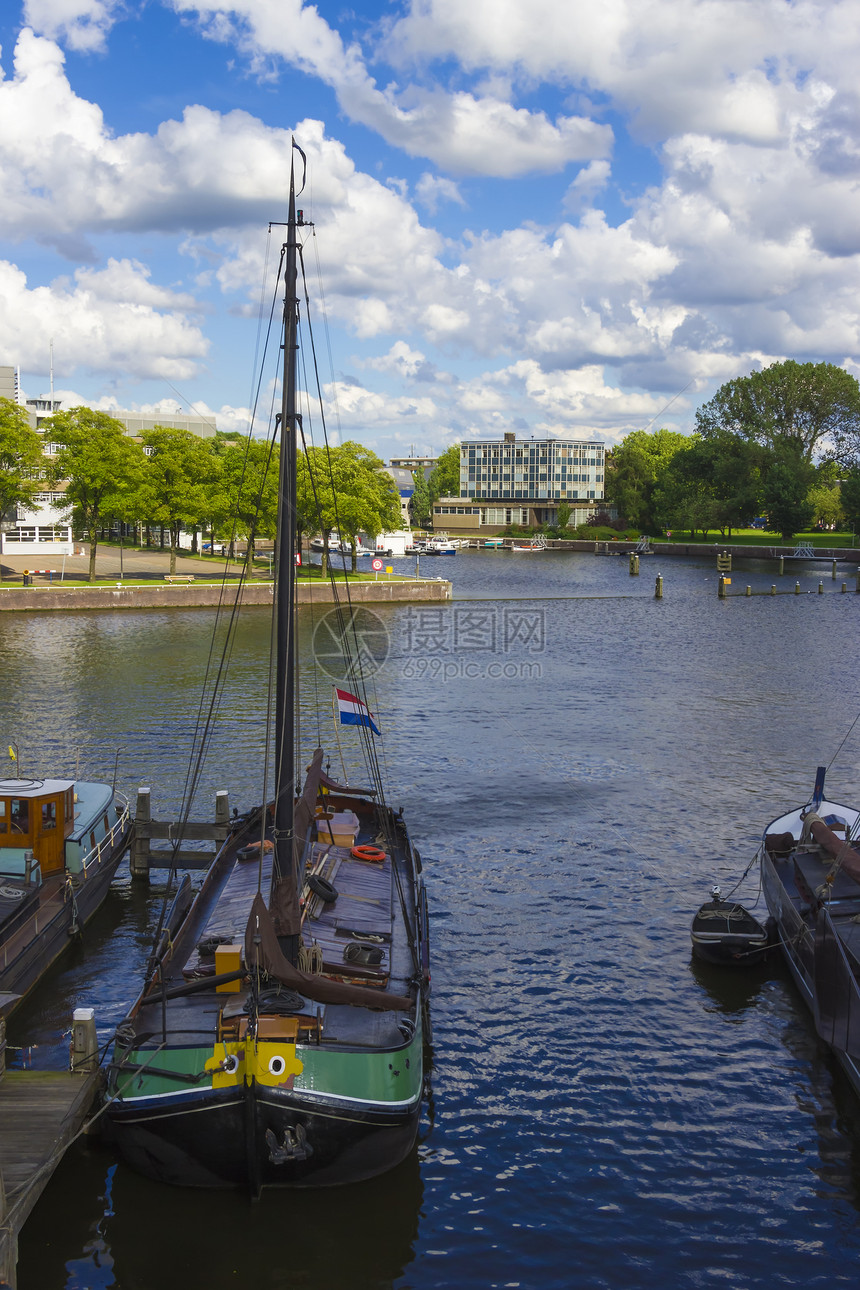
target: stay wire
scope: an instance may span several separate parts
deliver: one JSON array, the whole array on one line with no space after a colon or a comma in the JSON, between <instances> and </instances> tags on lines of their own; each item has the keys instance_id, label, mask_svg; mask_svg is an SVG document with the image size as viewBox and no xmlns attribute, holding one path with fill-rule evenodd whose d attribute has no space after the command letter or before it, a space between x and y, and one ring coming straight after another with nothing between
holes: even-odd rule
<instances>
[{"instance_id":1,"label":"stay wire","mask_svg":"<svg viewBox=\"0 0 860 1290\"><path fill-rule=\"evenodd\" d=\"M201 691L194 731L191 740L191 753L184 783L177 836L174 840L170 867L146 971L147 980L154 968L157 948L161 938L178 868L178 853L187 830L190 815L211 741L215 720L223 698L227 673L235 644L240 606L248 575L250 542L231 602L220 655L215 665L215 648L227 598L229 558L225 563ZM249 452L262 383L263 362L259 364L256 393L253 398L239 484L240 498L247 476ZM275 291L269 317L264 353L268 351L276 299ZM262 483L257 498L252 526L259 512L263 487ZM230 544L232 550L237 530L238 516L234 518ZM259 336L254 362L259 358Z\"/></svg>"}]
</instances>

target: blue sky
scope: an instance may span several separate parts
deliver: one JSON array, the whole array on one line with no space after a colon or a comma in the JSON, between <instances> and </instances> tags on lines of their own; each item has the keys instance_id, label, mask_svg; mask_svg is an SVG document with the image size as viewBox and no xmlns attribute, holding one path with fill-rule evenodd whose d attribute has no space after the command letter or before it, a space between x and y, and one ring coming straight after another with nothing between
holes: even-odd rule
<instances>
[{"instance_id":1,"label":"blue sky","mask_svg":"<svg viewBox=\"0 0 860 1290\"><path fill-rule=\"evenodd\" d=\"M858 0L821 6L806 0L612 0L595 9L554 0L427 0L352 8L285 0L24 0L9 0L0 17L0 299L0 363L20 365L26 396L46 394L51 341L56 395L106 408L190 407L213 412L224 430L245 427L268 221L284 217L291 130L309 155L309 182L302 204L317 226L308 264L319 258L328 305L333 371L325 371L343 432L384 454L438 451L454 440L516 432L591 435L613 442L637 427L691 429L696 408L725 380L786 357L860 367Z\"/></svg>"}]
</instances>

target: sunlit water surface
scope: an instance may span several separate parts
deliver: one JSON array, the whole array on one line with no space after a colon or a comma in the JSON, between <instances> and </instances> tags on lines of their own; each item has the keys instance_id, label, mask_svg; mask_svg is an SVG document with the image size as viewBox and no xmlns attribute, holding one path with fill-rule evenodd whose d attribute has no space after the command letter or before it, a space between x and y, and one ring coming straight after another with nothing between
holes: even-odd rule
<instances>
[{"instance_id":1,"label":"sunlit water surface","mask_svg":"<svg viewBox=\"0 0 860 1290\"><path fill-rule=\"evenodd\" d=\"M66 1157L25 1229L20 1248L20 1290L139 1290L433 1287L717 1288L856 1286L860 1233L860 1106L823 1049L781 965L728 976L690 962L689 917L716 880L727 889L751 859L766 821L809 793L816 765L831 761L858 711L856 644L860 598L842 594L827 563L796 565L780 580L773 562L736 563L731 591L801 588L801 594L718 600L715 561L644 560L637 580L621 558L470 552L422 563L421 572L453 578L454 604L380 610L391 652L371 684L393 804L402 805L425 864L432 928L434 1056L431 1087L417 1152L394 1173L359 1187L318 1194L266 1193L262 1199L161 1188L132 1174L99 1144L79 1144ZM128 792L150 783L155 816L170 817L180 801L215 614L212 610L0 617L0 743L19 741L24 772L113 778ZM72 1007L93 1004L104 1040L136 994L164 878L143 889L122 872L97 920L9 1026L13 1062L62 1068ZM209 816L215 789L227 788L239 809L259 800L268 640L263 610L246 615L194 815ZM303 673L308 751L320 731L339 770L330 717L330 679ZM855 801L860 739L850 736L829 773L832 796ZM305 643L319 624L320 610L301 616ZM656 573L664 575L665 599L653 598ZM342 740L348 772L356 764L352 745Z\"/></svg>"}]
</instances>

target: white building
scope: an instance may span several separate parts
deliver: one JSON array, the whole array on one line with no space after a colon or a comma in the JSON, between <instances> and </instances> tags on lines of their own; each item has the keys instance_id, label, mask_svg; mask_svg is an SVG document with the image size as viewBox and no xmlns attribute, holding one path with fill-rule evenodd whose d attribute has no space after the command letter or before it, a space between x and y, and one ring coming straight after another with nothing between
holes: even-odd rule
<instances>
[{"instance_id":1,"label":"white building","mask_svg":"<svg viewBox=\"0 0 860 1290\"><path fill-rule=\"evenodd\" d=\"M555 524L560 503L566 503L571 509L570 524L574 526L587 521L601 506L604 496L605 445L597 440L550 438L517 440L513 433L506 433L503 439L464 443L460 447L460 482L459 497L440 498L434 505L434 527L460 531L487 527L501 528L511 524L532 525Z\"/></svg>"}]
</instances>

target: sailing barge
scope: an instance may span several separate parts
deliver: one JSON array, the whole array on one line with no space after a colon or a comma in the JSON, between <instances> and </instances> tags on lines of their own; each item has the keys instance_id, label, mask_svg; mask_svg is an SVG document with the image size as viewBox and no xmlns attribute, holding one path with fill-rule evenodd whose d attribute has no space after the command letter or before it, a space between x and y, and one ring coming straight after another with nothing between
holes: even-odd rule
<instances>
[{"instance_id":1,"label":"sailing barge","mask_svg":"<svg viewBox=\"0 0 860 1290\"><path fill-rule=\"evenodd\" d=\"M427 909L418 853L411 844L402 815L386 804L373 741L379 731L362 696L339 690L343 721L356 727L366 755L369 788L341 786L324 769L322 748L312 756L302 791L297 796L295 670L296 464L301 424L296 408L299 299L296 280L302 225L291 174L285 269L283 400L280 419L279 527L271 670L276 679L273 725L266 734L275 768L273 795L263 779L262 805L234 828L189 909L181 887L159 926L139 997L119 1029L107 1076L107 1133L130 1164L152 1178L175 1184L240 1188L256 1195L264 1185L321 1186L361 1181L399 1164L414 1145L422 1103L429 980ZM343 678L361 691L361 660L350 662Z\"/></svg>"},{"instance_id":2,"label":"sailing barge","mask_svg":"<svg viewBox=\"0 0 860 1290\"><path fill-rule=\"evenodd\" d=\"M796 985L813 1015L817 1032L831 1048L860 1096L860 869L860 853L854 844L860 839L860 811L824 798L825 767L819 767L811 801L774 820L766 829L760 851L763 890L768 909L776 921L781 948Z\"/></svg>"}]
</instances>

